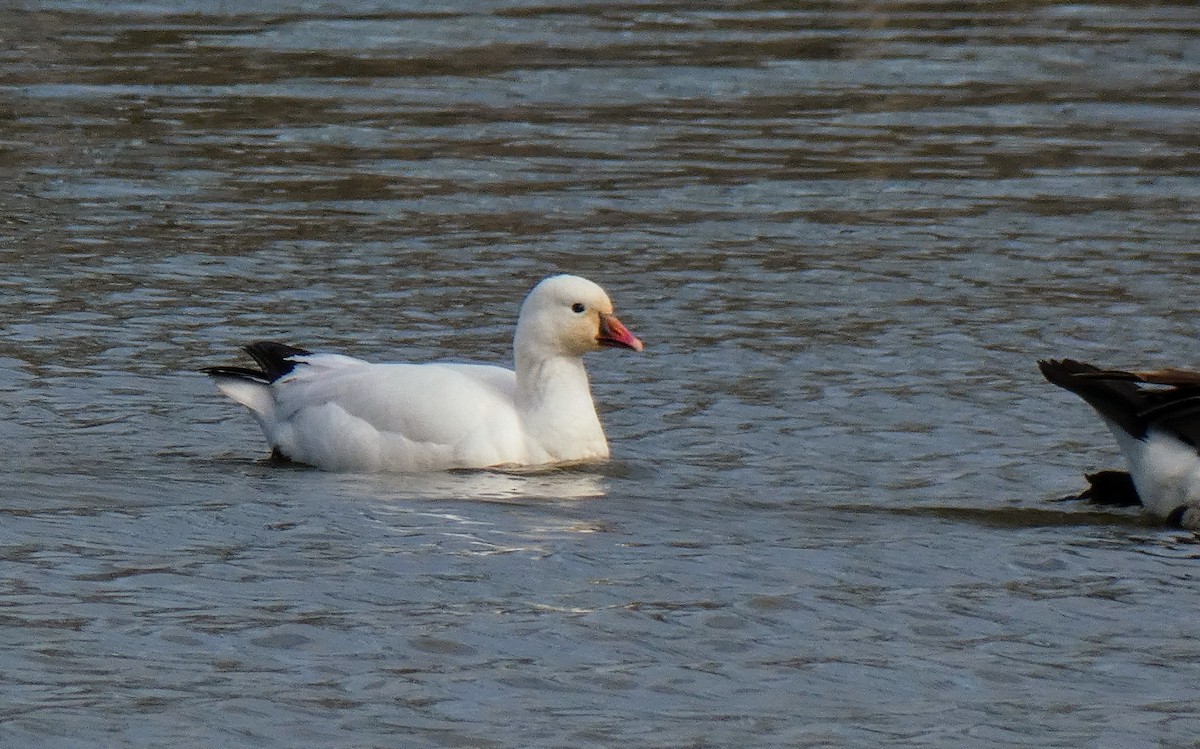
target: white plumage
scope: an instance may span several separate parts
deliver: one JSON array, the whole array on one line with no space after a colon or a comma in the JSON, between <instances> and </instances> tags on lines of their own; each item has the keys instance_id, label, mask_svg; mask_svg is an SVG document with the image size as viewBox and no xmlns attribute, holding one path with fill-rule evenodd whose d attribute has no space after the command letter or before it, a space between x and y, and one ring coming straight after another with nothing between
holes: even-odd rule
<instances>
[{"instance_id":1,"label":"white plumage","mask_svg":"<svg viewBox=\"0 0 1200 749\"><path fill-rule=\"evenodd\" d=\"M605 346L642 350L642 343L615 318L608 295L597 285L580 277L563 275L546 278L531 291L520 308L514 341L514 369L478 364L440 363L399 363L375 364L348 356L312 353L280 344L258 343L246 347L263 371L237 367L206 368L222 392L251 411L276 455L331 471L410 471L538 465L606 459L610 453L591 395L581 355Z\"/></svg>"}]
</instances>

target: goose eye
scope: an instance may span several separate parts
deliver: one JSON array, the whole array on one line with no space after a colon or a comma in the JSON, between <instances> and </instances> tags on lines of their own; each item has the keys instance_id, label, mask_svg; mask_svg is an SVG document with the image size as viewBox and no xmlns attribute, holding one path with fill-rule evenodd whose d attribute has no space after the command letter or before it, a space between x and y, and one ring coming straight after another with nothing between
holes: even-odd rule
<instances>
[{"instance_id":1,"label":"goose eye","mask_svg":"<svg viewBox=\"0 0 1200 749\"><path fill-rule=\"evenodd\" d=\"M571 308L573 312L578 314L582 314L586 309L584 304L578 302L573 304Z\"/></svg>"}]
</instances>

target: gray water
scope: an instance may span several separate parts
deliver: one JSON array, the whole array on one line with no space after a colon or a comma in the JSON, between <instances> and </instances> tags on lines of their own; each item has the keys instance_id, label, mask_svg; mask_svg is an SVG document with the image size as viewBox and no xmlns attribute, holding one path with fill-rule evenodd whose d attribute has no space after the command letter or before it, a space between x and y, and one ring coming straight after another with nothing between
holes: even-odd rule
<instances>
[{"instance_id":1,"label":"gray water","mask_svg":"<svg viewBox=\"0 0 1200 749\"><path fill-rule=\"evenodd\" d=\"M1035 359L1065 355L1115 366L1196 365L1200 208L1200 10L1189 2L732 2L702 10L674 2L78 2L8 3L0 36L0 445L0 745L15 747L1128 747L1195 746L1200 730L1200 544L1127 510L1104 511L1050 501L1082 487L1082 472L1121 465L1114 445L1085 404L1040 380ZM648 351L596 353L588 364L615 458L604 467L533 474L341 475L267 464L261 434L196 368L238 360L240 345L262 337L379 360L506 360L517 303L536 279L565 270L602 282Z\"/></svg>"}]
</instances>

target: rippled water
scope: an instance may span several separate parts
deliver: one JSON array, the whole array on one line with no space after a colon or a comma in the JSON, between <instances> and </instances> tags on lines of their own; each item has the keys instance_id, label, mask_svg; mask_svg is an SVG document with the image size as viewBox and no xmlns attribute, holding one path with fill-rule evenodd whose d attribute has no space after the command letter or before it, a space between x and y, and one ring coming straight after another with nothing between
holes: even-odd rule
<instances>
[{"instance_id":1,"label":"rippled water","mask_svg":"<svg viewBox=\"0 0 1200 749\"><path fill-rule=\"evenodd\" d=\"M1200 724L1196 539L1127 513L1050 503L1081 485L1081 472L1119 464L1115 449L1085 405L1039 380L1035 358L1067 355L1114 365L1194 364L1200 200L1200 11L1191 3L742 2L701 10L671 2L353 3L99 3L79 1L10 6L0 38L0 177L0 437L5 453L0 494L0 738L5 746L731 746L1098 747L1193 746ZM603 282L648 352L597 354L588 361L616 459L603 469L523 475L349 476L267 465L258 428L194 369L235 359L239 345L263 337L378 359L506 359L516 305L534 280L562 270Z\"/></svg>"}]
</instances>

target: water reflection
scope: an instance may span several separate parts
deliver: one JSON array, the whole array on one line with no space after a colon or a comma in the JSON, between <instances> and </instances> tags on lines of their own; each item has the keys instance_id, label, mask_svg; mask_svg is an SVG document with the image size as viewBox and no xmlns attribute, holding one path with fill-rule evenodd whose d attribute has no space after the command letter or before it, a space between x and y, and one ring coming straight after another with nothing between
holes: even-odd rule
<instances>
[{"instance_id":1,"label":"water reflection","mask_svg":"<svg viewBox=\"0 0 1200 749\"><path fill-rule=\"evenodd\" d=\"M344 477L340 482L347 493L382 500L409 501L444 501L450 499L468 499L476 501L510 503L568 502L603 498L607 493L606 478L582 468L555 468L535 470L454 471L400 475L360 475ZM297 471L316 469L296 468Z\"/></svg>"}]
</instances>

